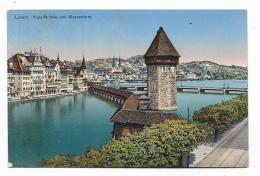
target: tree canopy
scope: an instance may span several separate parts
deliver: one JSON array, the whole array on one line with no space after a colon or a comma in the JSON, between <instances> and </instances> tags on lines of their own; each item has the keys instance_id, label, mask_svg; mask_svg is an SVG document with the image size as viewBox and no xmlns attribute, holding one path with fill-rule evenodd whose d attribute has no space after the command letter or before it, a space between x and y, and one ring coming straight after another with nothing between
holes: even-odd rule
<instances>
[{"instance_id":1,"label":"tree canopy","mask_svg":"<svg viewBox=\"0 0 260 176\"><path fill-rule=\"evenodd\" d=\"M201 109L200 110L195 112L193 116L193 119L198 121L200 122L204 122L208 123L211 127L218 130L220 129L224 129L231 125L233 122L243 117L247 116L248 112L248 95L246 94L242 94L230 100L219 103L214 105L210 105Z\"/></svg>"}]
</instances>

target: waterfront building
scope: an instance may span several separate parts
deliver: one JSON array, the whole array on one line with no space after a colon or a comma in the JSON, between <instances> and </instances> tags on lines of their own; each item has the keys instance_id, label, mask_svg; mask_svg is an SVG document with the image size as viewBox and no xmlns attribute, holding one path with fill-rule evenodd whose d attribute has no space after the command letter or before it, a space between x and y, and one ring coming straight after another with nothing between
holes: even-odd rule
<instances>
[{"instance_id":1,"label":"waterfront building","mask_svg":"<svg viewBox=\"0 0 260 176\"><path fill-rule=\"evenodd\" d=\"M73 69L69 67L61 67L61 85L60 92L62 93L64 92L69 93L67 92L72 92L74 88L74 78Z\"/></svg>"},{"instance_id":2,"label":"waterfront building","mask_svg":"<svg viewBox=\"0 0 260 176\"><path fill-rule=\"evenodd\" d=\"M88 74L84 56L80 67L72 67L61 61L58 53L57 59L51 59L38 53L32 52L25 52L25 54L16 54L8 59L8 84L7 88L8 92L8 97L18 97L16 98L30 97L44 95L54 95L52 94L71 92L74 90L87 90L87 84Z\"/></svg>"},{"instance_id":3,"label":"waterfront building","mask_svg":"<svg viewBox=\"0 0 260 176\"><path fill-rule=\"evenodd\" d=\"M177 92L176 85L176 66L179 62L179 54L167 36L163 28L161 26L157 32L157 33L150 46L146 52L144 56L147 67L148 91L148 95L150 99L149 102L151 110L172 110L176 109L176 96Z\"/></svg>"},{"instance_id":4,"label":"waterfront building","mask_svg":"<svg viewBox=\"0 0 260 176\"><path fill-rule=\"evenodd\" d=\"M45 93L46 88L46 84L45 73L46 69L43 64L41 60L41 56L40 55L36 55L34 58L34 59L31 66L30 67L32 83L32 96L37 96L46 94Z\"/></svg>"},{"instance_id":5,"label":"waterfront building","mask_svg":"<svg viewBox=\"0 0 260 176\"><path fill-rule=\"evenodd\" d=\"M60 68L59 64L55 62L52 59L52 62L48 60L45 63L46 72L45 70L46 85L46 94L54 94L60 91L60 87L59 83L60 79Z\"/></svg>"},{"instance_id":6,"label":"waterfront building","mask_svg":"<svg viewBox=\"0 0 260 176\"><path fill-rule=\"evenodd\" d=\"M27 97L31 95L31 88L32 83L31 76L31 72L29 68L30 68L31 64L32 63L28 62L25 56L21 54L16 54L9 59L8 60L8 95L11 97L15 97L17 96L23 98L23 97Z\"/></svg>"},{"instance_id":7,"label":"waterfront building","mask_svg":"<svg viewBox=\"0 0 260 176\"><path fill-rule=\"evenodd\" d=\"M58 91L59 92L60 92L61 86L61 68L65 67L65 65L61 60L60 62L59 53L56 60L51 60L52 64L55 65L55 83L59 86L57 87Z\"/></svg>"}]
</instances>

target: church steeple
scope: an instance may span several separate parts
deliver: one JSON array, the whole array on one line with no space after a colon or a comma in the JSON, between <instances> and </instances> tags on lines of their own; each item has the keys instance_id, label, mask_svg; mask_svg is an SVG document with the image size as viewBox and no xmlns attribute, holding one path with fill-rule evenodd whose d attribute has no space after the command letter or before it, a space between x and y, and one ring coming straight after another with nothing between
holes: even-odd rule
<instances>
[{"instance_id":1,"label":"church steeple","mask_svg":"<svg viewBox=\"0 0 260 176\"><path fill-rule=\"evenodd\" d=\"M59 54L59 52L57 56L57 61L60 61Z\"/></svg>"},{"instance_id":2,"label":"church steeple","mask_svg":"<svg viewBox=\"0 0 260 176\"><path fill-rule=\"evenodd\" d=\"M83 69L88 69L86 67L84 55L83 56L82 63L80 67L81 71Z\"/></svg>"},{"instance_id":3,"label":"church steeple","mask_svg":"<svg viewBox=\"0 0 260 176\"><path fill-rule=\"evenodd\" d=\"M121 59L119 55L119 62L118 66L121 67Z\"/></svg>"},{"instance_id":4,"label":"church steeple","mask_svg":"<svg viewBox=\"0 0 260 176\"><path fill-rule=\"evenodd\" d=\"M112 67L115 67L115 59L113 55L113 60Z\"/></svg>"}]
</instances>

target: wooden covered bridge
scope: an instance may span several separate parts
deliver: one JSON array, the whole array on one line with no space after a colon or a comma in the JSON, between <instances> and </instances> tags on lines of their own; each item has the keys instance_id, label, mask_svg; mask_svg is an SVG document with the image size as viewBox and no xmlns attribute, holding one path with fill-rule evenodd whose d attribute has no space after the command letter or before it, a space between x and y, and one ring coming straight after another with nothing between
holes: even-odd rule
<instances>
[{"instance_id":1,"label":"wooden covered bridge","mask_svg":"<svg viewBox=\"0 0 260 176\"><path fill-rule=\"evenodd\" d=\"M154 124L160 123L168 119L173 120L182 119L182 117L176 114L162 111L158 111L140 110L139 107L139 98L144 94L135 94L126 90L119 89L97 85L93 83L88 83L89 88L88 90L96 95L100 96L104 98L122 105L122 107L116 111L113 115L110 120L114 122L112 134L112 138L118 138L122 136L126 136L143 130L145 126L150 126Z\"/></svg>"}]
</instances>

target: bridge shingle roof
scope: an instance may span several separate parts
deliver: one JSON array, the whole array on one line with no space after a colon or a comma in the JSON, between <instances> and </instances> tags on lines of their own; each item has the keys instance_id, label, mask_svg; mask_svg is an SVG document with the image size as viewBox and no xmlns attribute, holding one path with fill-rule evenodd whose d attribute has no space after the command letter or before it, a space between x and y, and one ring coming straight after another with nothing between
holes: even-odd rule
<instances>
[{"instance_id":1,"label":"bridge shingle roof","mask_svg":"<svg viewBox=\"0 0 260 176\"><path fill-rule=\"evenodd\" d=\"M113 116L111 120L114 122L124 123L128 123L144 125L150 126L153 124L157 124L162 122L168 119L169 120L179 120L183 119L182 117L178 115L173 113L169 113L156 111L147 111L129 110L121 110Z\"/></svg>"}]
</instances>

